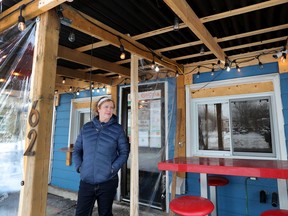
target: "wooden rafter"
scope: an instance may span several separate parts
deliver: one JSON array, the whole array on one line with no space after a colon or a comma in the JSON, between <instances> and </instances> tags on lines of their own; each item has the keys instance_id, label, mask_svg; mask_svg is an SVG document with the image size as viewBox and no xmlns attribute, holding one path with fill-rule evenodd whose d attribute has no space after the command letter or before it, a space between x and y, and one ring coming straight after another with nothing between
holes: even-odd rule
<instances>
[{"instance_id":1,"label":"wooden rafter","mask_svg":"<svg viewBox=\"0 0 288 216\"><path fill-rule=\"evenodd\" d=\"M272 39L261 41L245 44L231 47L225 48L224 47L223 51L228 51L240 49L249 47L256 46L260 45L267 44L280 41L285 41L287 37L286 36L284 37L274 38ZM206 55L213 54L211 53L213 52L209 51L201 54L199 53L194 54L185 56L178 57L176 58L171 58L176 61L179 60L187 59L196 57ZM250 55L250 52L246 54L249 55Z\"/></svg>"},{"instance_id":2,"label":"wooden rafter","mask_svg":"<svg viewBox=\"0 0 288 216\"><path fill-rule=\"evenodd\" d=\"M199 19L195 13L189 5L185 0L181 1L175 0L164 0L164 1L178 16L191 30L212 52L219 60L225 61L226 56L224 52L206 28Z\"/></svg>"},{"instance_id":3,"label":"wooden rafter","mask_svg":"<svg viewBox=\"0 0 288 216\"><path fill-rule=\"evenodd\" d=\"M93 74L92 73L90 77L90 74L84 73L78 70L76 70L60 66L58 66L57 69L57 75L59 76L68 77L76 79L85 80L90 80L94 82L98 82L103 83L109 85L113 84L112 83L112 80L108 78L101 76Z\"/></svg>"},{"instance_id":4,"label":"wooden rafter","mask_svg":"<svg viewBox=\"0 0 288 216\"><path fill-rule=\"evenodd\" d=\"M120 47L121 42L126 50L132 53L151 61L153 60L159 64L164 66L174 71L180 70L181 71L183 70L183 66L159 54L160 58L155 58L153 51L146 47L140 43L134 40L130 37L114 30L100 22L91 18L64 4L63 5L63 14L65 18L72 20L71 27L86 34L90 35L103 41L107 41L109 44Z\"/></svg>"},{"instance_id":5,"label":"wooden rafter","mask_svg":"<svg viewBox=\"0 0 288 216\"><path fill-rule=\"evenodd\" d=\"M262 55L261 59L266 59L261 63L273 62L277 62L278 60L272 57L272 53L271 55L268 55L268 54L281 49L282 47L277 47L273 48L264 50L260 50L252 52L241 54L234 55L229 57L230 60L232 61L237 59L241 59L243 60L248 59L255 58L255 60L252 64L250 61L245 63L240 65L243 66L254 65L258 63L258 61L255 57L255 56ZM202 61L201 63L197 62L185 65L185 73L189 73L193 68L203 65L208 66L213 64L217 64L218 59L209 59L211 60ZM201 72L207 72L210 70L209 69L204 67L202 68L201 66ZM265 52L267 55L263 55ZM197 73L197 70L195 70L195 73Z\"/></svg>"},{"instance_id":6,"label":"wooden rafter","mask_svg":"<svg viewBox=\"0 0 288 216\"><path fill-rule=\"evenodd\" d=\"M56 0L58 1L52 0L35 0L31 2L31 0L24 0L16 4L7 10L0 14L0 32L5 31L3 30L7 29L13 25L18 22L19 11L19 7L24 4L28 5L23 9L22 13L26 20L28 20L32 19L45 12L61 4L67 0Z\"/></svg>"},{"instance_id":7,"label":"wooden rafter","mask_svg":"<svg viewBox=\"0 0 288 216\"><path fill-rule=\"evenodd\" d=\"M129 69L124 67L117 64L112 63L96 57L91 56L87 54L79 52L79 51L67 48L63 46L59 46L58 51L58 58L64 59L81 64L88 66L90 66L115 73L125 76L129 77L130 75L130 71Z\"/></svg>"},{"instance_id":8,"label":"wooden rafter","mask_svg":"<svg viewBox=\"0 0 288 216\"><path fill-rule=\"evenodd\" d=\"M272 0L274 1L269 1L263 2L245 7L224 12L204 17L198 19L203 23L205 23L229 17L246 13L257 10L266 8L285 3L288 1L286 0ZM133 40L138 40L146 38L165 33L173 31L173 28L170 26L168 26L163 28L143 33L138 35L132 36ZM171 47L164 48L156 50L158 52L162 52L180 48L184 48L188 46L192 46L202 44L202 42L200 41L195 41L193 42L181 45L182 44ZM109 44L103 41L101 41L93 44L93 48L97 48L108 45ZM77 50L83 52L91 49L91 45L81 47L77 48ZM179 24L179 29L183 28L187 28L187 26L184 22ZM261 35L261 32L257 33ZM234 37L238 38L237 35Z\"/></svg>"}]
</instances>

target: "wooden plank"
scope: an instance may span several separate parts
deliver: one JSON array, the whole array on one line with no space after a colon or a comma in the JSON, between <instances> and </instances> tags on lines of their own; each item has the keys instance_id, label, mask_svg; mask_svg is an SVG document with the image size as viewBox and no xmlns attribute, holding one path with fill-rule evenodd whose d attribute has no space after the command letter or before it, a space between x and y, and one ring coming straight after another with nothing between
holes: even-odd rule
<instances>
[{"instance_id":1,"label":"wooden plank","mask_svg":"<svg viewBox=\"0 0 288 216\"><path fill-rule=\"evenodd\" d=\"M19 11L19 7L24 4L27 4L26 8L22 11L22 15L24 16L25 20L29 20L34 18L43 13L67 1L65 0L56 0L58 1L52 0L35 0L33 1L23 0L2 13L0 15L0 32L4 31L18 22ZM12 11L16 11L15 13L11 13Z\"/></svg>"},{"instance_id":2,"label":"wooden plank","mask_svg":"<svg viewBox=\"0 0 288 216\"><path fill-rule=\"evenodd\" d=\"M249 47L262 45L267 44L268 44L281 41L285 41L287 38L287 36L283 37L275 38L269 40L265 40L251 43L239 45L238 46L234 46L226 48L223 49L224 52L233 50L245 48ZM200 56L209 55L213 53L210 51L199 54L201 53L199 53L183 56L177 57L172 59L176 61L181 60L192 58L198 57Z\"/></svg>"},{"instance_id":3,"label":"wooden plank","mask_svg":"<svg viewBox=\"0 0 288 216\"><path fill-rule=\"evenodd\" d=\"M186 108L185 93L184 76L178 76L177 79L177 111L178 109L177 113L177 130L176 134L177 138L176 137L177 142L175 144L175 149L177 149L177 157L185 157L186 155ZM178 173L177 176L184 178L186 177L186 173Z\"/></svg>"},{"instance_id":4,"label":"wooden plank","mask_svg":"<svg viewBox=\"0 0 288 216\"><path fill-rule=\"evenodd\" d=\"M256 82L258 83L245 84L230 86L223 87L211 88L203 89L195 91L191 90L191 97L194 98L201 98L210 97L223 96L232 95L243 94L247 94L265 92L270 92L274 91L273 83L271 82Z\"/></svg>"},{"instance_id":5,"label":"wooden plank","mask_svg":"<svg viewBox=\"0 0 288 216\"><path fill-rule=\"evenodd\" d=\"M282 62L279 58L278 62L279 68L279 73L287 73L288 71L288 60L285 61L287 62Z\"/></svg>"},{"instance_id":6,"label":"wooden plank","mask_svg":"<svg viewBox=\"0 0 288 216\"><path fill-rule=\"evenodd\" d=\"M46 215L46 207L48 187L48 177L50 157L50 151L52 124L55 81L57 58L56 60L58 46L59 32L60 26L55 11L50 11L40 16L40 20L37 24L35 39L36 37L33 59L32 78L30 98L34 107L31 107L30 113L28 119L29 124L27 124L25 148L27 152L28 147L32 147L31 151L35 151L35 154L30 156L25 156L24 179L24 184L21 189L18 214L20 216L25 216ZM29 139L30 131L34 135ZM36 139L33 146L33 136ZM36 113L40 113L38 117ZM39 122L35 121L38 118Z\"/></svg>"},{"instance_id":7,"label":"wooden plank","mask_svg":"<svg viewBox=\"0 0 288 216\"><path fill-rule=\"evenodd\" d=\"M122 38L121 42L124 47L126 51L128 51L133 54L140 56L151 61L152 61L154 57L155 62L168 68L174 71L178 70L183 71L183 66L175 62L160 54L161 58L155 58L151 50L146 47L142 44L136 41L130 37L115 30L92 18L87 16L64 4L63 5L63 15L68 19L72 20L71 27L86 34L90 35L115 46L120 47L119 37Z\"/></svg>"},{"instance_id":8,"label":"wooden plank","mask_svg":"<svg viewBox=\"0 0 288 216\"><path fill-rule=\"evenodd\" d=\"M60 66L57 66L57 75L65 77L67 77L79 79L86 80L90 80L90 77L91 79L91 81L102 83L109 85L113 84L112 83L112 79L107 78L99 75L91 74L91 77L89 73L86 73L79 70L76 70ZM89 86L89 83L86 84Z\"/></svg>"},{"instance_id":9,"label":"wooden plank","mask_svg":"<svg viewBox=\"0 0 288 216\"><path fill-rule=\"evenodd\" d=\"M245 7L239 8L232 10L226 11L222 13L216 14L209 16L206 17L200 20L204 23L230 17L258 10L274 6L287 3L287 0L269 0L271 1L267 1L251 5Z\"/></svg>"},{"instance_id":10,"label":"wooden plank","mask_svg":"<svg viewBox=\"0 0 288 216\"><path fill-rule=\"evenodd\" d=\"M211 51L219 60L225 61L225 54L221 48L216 42L215 40L206 28L202 23L186 1L172 0L164 0L164 1L180 18L192 31Z\"/></svg>"},{"instance_id":11,"label":"wooden plank","mask_svg":"<svg viewBox=\"0 0 288 216\"><path fill-rule=\"evenodd\" d=\"M63 46L59 46L58 52L58 56L59 58L75 62L80 64L98 68L107 71L113 72L125 76L129 77L130 75L130 70L127 68L111 62L95 57L86 54Z\"/></svg>"},{"instance_id":12,"label":"wooden plank","mask_svg":"<svg viewBox=\"0 0 288 216\"><path fill-rule=\"evenodd\" d=\"M117 114L117 109L118 105L117 107L118 101L118 86L111 86L111 97L115 103L115 106L114 113Z\"/></svg>"},{"instance_id":13,"label":"wooden plank","mask_svg":"<svg viewBox=\"0 0 288 216\"><path fill-rule=\"evenodd\" d=\"M257 56L262 55L261 58L262 63L275 62L278 60L272 57L272 52L277 52L275 51L280 50L284 47L277 47L273 48L264 50L260 50L252 52L241 54L234 55L229 57L230 60L232 61L237 59L241 59L242 62L243 60L244 62L245 58L250 59L252 58L253 59L246 62L240 64L239 66L248 66L255 65L259 63L257 59L254 57ZM194 68L205 64L206 68L202 67L201 68L201 73L203 72L207 72L207 71L211 72L211 69L207 68L208 66L209 68L209 63L212 67L212 64L217 64L218 59L213 59L204 61L200 62L197 62L185 65L185 76L189 75ZM195 70L194 73L197 73L197 70ZM264 55L263 53L268 53Z\"/></svg>"},{"instance_id":14,"label":"wooden plank","mask_svg":"<svg viewBox=\"0 0 288 216\"><path fill-rule=\"evenodd\" d=\"M139 214L139 203L138 205L139 199L139 162L138 157L139 137L138 130L139 132L138 123L138 60L139 60L138 56L134 55L131 55L131 91L130 89L131 95L131 149L130 153L131 159L130 182L130 216L138 216Z\"/></svg>"}]
</instances>

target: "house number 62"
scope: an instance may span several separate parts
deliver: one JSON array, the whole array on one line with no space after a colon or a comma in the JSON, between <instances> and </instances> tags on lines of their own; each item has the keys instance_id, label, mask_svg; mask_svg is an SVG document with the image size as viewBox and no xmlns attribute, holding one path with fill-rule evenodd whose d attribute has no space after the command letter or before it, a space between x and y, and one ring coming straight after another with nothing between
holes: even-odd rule
<instances>
[{"instance_id":1,"label":"house number 62","mask_svg":"<svg viewBox=\"0 0 288 216\"><path fill-rule=\"evenodd\" d=\"M37 131L33 128L36 127L38 125L39 121L40 114L39 113L37 109L36 111L36 105L37 107L38 100L37 100L33 102L32 108L29 115L28 120L29 124L32 128L29 132L27 136L28 137L30 141L28 147L25 152L24 155L25 156L31 156L35 155L35 151L32 151L34 145L37 138Z\"/></svg>"}]
</instances>

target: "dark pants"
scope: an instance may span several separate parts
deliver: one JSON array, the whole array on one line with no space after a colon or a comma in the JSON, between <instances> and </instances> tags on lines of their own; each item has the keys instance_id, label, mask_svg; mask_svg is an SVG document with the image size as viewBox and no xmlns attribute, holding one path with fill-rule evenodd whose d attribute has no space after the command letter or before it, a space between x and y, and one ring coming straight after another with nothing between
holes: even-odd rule
<instances>
[{"instance_id":1,"label":"dark pants","mask_svg":"<svg viewBox=\"0 0 288 216\"><path fill-rule=\"evenodd\" d=\"M117 174L114 178L106 182L101 183L97 184L92 184L86 183L81 180L80 183L78 194L77 206L76 211L76 216L91 216L92 214L94 205L96 200L97 200L98 212L99 216L113 216L112 212L112 208L114 197L115 197L118 185L118 177Z\"/></svg>"}]
</instances>

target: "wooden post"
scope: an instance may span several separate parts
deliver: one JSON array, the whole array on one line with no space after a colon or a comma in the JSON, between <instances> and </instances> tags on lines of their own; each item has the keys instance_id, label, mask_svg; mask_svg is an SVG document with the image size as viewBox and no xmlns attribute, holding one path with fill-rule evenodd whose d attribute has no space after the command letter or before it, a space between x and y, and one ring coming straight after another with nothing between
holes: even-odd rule
<instances>
[{"instance_id":1,"label":"wooden post","mask_svg":"<svg viewBox=\"0 0 288 216\"><path fill-rule=\"evenodd\" d=\"M186 110L185 106L186 104L185 97L185 93L184 76L178 76L177 79L177 124L176 131L177 129L176 135L175 152L178 153L174 156L179 157L185 157L186 155ZM182 173L177 175L180 177L185 178L186 173Z\"/></svg>"},{"instance_id":2,"label":"wooden post","mask_svg":"<svg viewBox=\"0 0 288 216\"><path fill-rule=\"evenodd\" d=\"M31 89L30 98L32 105L28 114L28 121L26 133L25 154L24 158L25 162L24 167L24 180L20 195L18 215L21 216L35 216L46 215L46 207L48 187L48 178L50 155L50 147L52 126L53 104L56 73L57 55L59 36L59 22L54 10L52 10L41 15L40 20L37 24L35 39L35 44L33 60Z\"/></svg>"},{"instance_id":3,"label":"wooden post","mask_svg":"<svg viewBox=\"0 0 288 216\"><path fill-rule=\"evenodd\" d=\"M186 126L186 120L185 122L186 117L185 106L185 91L184 80L184 76L179 76L177 79L177 118L176 133L175 144L174 153L174 157L177 157L186 156L186 134L185 130ZM176 193L177 177L185 178L187 173L183 172L181 173L173 172L172 175L171 197L171 200L175 198ZM169 214L168 215L173 216L174 214L171 210Z\"/></svg>"},{"instance_id":4,"label":"wooden post","mask_svg":"<svg viewBox=\"0 0 288 216\"><path fill-rule=\"evenodd\" d=\"M111 86L111 96L113 100L115 103L115 108L114 112L116 115L117 111L118 97L118 87L116 86Z\"/></svg>"},{"instance_id":5,"label":"wooden post","mask_svg":"<svg viewBox=\"0 0 288 216\"><path fill-rule=\"evenodd\" d=\"M131 58L131 90L130 88L131 96L131 148L130 152L131 158L130 183L130 215L133 216L138 216L139 212L139 208L138 204L139 198L139 175L138 177L139 172L138 149L139 144L138 141L139 141L138 134L138 57L132 53Z\"/></svg>"}]
</instances>

